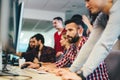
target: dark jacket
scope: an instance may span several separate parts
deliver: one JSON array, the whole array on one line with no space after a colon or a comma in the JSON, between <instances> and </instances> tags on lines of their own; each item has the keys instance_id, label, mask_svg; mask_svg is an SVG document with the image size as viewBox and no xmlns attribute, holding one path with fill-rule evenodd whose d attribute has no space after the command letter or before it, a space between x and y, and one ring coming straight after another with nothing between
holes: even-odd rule
<instances>
[{"instance_id":1,"label":"dark jacket","mask_svg":"<svg viewBox=\"0 0 120 80\"><path fill-rule=\"evenodd\" d=\"M55 55L55 49L52 48L47 46L43 46L42 50L41 51L41 55L39 59L38 57L38 53L36 56L39 60L41 62L55 62L56 60L56 55L55 57L56 53Z\"/></svg>"},{"instance_id":2,"label":"dark jacket","mask_svg":"<svg viewBox=\"0 0 120 80\"><path fill-rule=\"evenodd\" d=\"M31 61L29 62L33 62L33 61L35 57L38 52L39 51L35 48L33 49L32 49L26 52L22 52L22 57L27 61L25 62Z\"/></svg>"}]
</instances>

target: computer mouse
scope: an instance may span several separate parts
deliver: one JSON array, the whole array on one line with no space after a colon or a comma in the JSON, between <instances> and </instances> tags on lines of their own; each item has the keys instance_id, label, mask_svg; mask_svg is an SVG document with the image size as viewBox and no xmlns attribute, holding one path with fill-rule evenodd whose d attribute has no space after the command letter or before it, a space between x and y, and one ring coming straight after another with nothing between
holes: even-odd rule
<instances>
[{"instance_id":1,"label":"computer mouse","mask_svg":"<svg viewBox=\"0 0 120 80\"><path fill-rule=\"evenodd\" d=\"M21 67L21 69L27 68L30 64L23 64Z\"/></svg>"}]
</instances>

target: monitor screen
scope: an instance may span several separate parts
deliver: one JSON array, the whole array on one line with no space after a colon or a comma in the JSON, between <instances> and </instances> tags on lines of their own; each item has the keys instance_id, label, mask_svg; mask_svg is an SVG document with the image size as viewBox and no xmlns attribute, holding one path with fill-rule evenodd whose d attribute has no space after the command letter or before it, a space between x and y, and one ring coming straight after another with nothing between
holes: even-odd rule
<instances>
[{"instance_id":1,"label":"monitor screen","mask_svg":"<svg viewBox=\"0 0 120 80\"><path fill-rule=\"evenodd\" d=\"M1 3L1 35L2 33L1 37L2 43L2 47L3 51L8 51L9 49L8 48L12 49L11 48L11 47L15 49L13 50L16 50L17 43L16 38L17 40L17 29L18 25L17 27L18 23L17 25L18 19L19 18L15 15L19 12L17 11L18 7L18 1L16 0L2 0Z\"/></svg>"},{"instance_id":2,"label":"monitor screen","mask_svg":"<svg viewBox=\"0 0 120 80\"><path fill-rule=\"evenodd\" d=\"M23 5L25 4L21 3L19 4L18 0L0 0L0 7L1 5L0 10L1 10L0 13L0 34L1 32L0 37L1 40L0 41L2 43L1 45L0 60L1 61L1 53L3 53L3 55L6 54L15 54L15 53L17 50L17 46L19 43L19 39L22 25L23 9ZM0 66L1 65L3 62L0 62ZM2 58L3 60L3 57Z\"/></svg>"},{"instance_id":3,"label":"monitor screen","mask_svg":"<svg viewBox=\"0 0 120 80\"><path fill-rule=\"evenodd\" d=\"M18 20L17 24L16 31L16 50L18 53L18 47L20 40L19 42L20 38L20 35L22 27L23 14L24 6L24 2L21 2L18 6L18 7L17 11L18 9L17 13L18 12L16 16L18 17L17 20L18 18L17 22Z\"/></svg>"}]
</instances>

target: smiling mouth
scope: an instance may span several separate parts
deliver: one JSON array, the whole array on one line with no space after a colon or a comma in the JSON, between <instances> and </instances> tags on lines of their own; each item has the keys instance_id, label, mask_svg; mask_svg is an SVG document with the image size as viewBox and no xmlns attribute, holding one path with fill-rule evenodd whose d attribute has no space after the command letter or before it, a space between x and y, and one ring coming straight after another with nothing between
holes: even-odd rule
<instances>
[{"instance_id":1,"label":"smiling mouth","mask_svg":"<svg viewBox=\"0 0 120 80\"><path fill-rule=\"evenodd\" d=\"M68 40L72 40L71 36L70 38L69 36Z\"/></svg>"}]
</instances>

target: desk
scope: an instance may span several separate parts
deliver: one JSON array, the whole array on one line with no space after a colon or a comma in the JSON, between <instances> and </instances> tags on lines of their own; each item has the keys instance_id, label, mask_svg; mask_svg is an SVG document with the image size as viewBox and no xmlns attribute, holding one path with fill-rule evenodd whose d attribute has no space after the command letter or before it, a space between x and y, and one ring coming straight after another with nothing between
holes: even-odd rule
<instances>
[{"instance_id":1,"label":"desk","mask_svg":"<svg viewBox=\"0 0 120 80\"><path fill-rule=\"evenodd\" d=\"M10 72L16 74L14 73L21 75L29 76L33 78L31 79L18 79L20 78L15 79L15 77L11 77L11 79L9 78L4 77L6 76L0 77L0 80L62 80L61 77L57 76L56 75L51 73L39 74L38 73L33 71L33 73L31 70L25 69L20 69L19 67L11 66L13 67L9 66L8 69L9 67Z\"/></svg>"}]
</instances>

